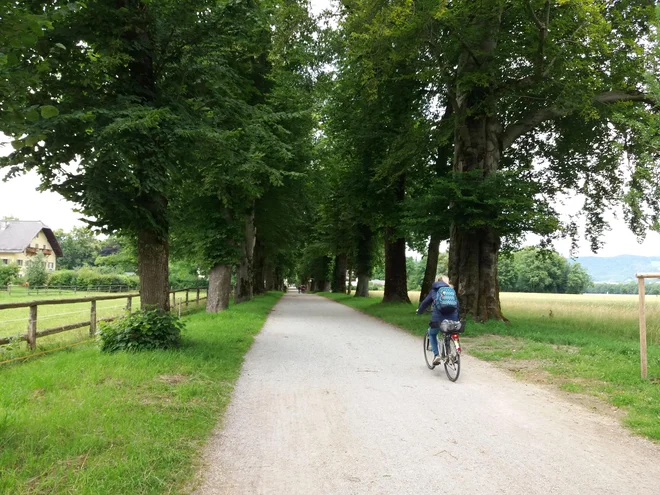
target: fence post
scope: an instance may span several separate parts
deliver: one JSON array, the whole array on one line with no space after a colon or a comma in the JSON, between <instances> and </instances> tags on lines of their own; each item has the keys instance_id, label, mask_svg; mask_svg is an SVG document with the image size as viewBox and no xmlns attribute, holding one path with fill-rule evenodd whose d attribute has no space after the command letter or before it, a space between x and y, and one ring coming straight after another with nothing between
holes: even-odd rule
<instances>
[{"instance_id":1,"label":"fence post","mask_svg":"<svg viewBox=\"0 0 660 495\"><path fill-rule=\"evenodd\" d=\"M128 296L130 297L127 297L126 311L130 314L132 311L132 297Z\"/></svg>"},{"instance_id":2,"label":"fence post","mask_svg":"<svg viewBox=\"0 0 660 495\"><path fill-rule=\"evenodd\" d=\"M32 305L34 306L30 306L30 314L28 326L27 338L28 346L30 350L36 350L36 344L37 334L36 336L37 328L37 305Z\"/></svg>"},{"instance_id":3,"label":"fence post","mask_svg":"<svg viewBox=\"0 0 660 495\"><path fill-rule=\"evenodd\" d=\"M97 315L96 300L92 300L94 301L91 301L90 324L90 336L92 337L96 334Z\"/></svg>"},{"instance_id":4,"label":"fence post","mask_svg":"<svg viewBox=\"0 0 660 495\"><path fill-rule=\"evenodd\" d=\"M200 290L198 287L196 290L196 304L199 305L200 301Z\"/></svg>"},{"instance_id":5,"label":"fence post","mask_svg":"<svg viewBox=\"0 0 660 495\"><path fill-rule=\"evenodd\" d=\"M189 305L189 289L186 289L185 301L185 305L187 309Z\"/></svg>"},{"instance_id":6,"label":"fence post","mask_svg":"<svg viewBox=\"0 0 660 495\"><path fill-rule=\"evenodd\" d=\"M638 276L639 309L640 327L640 356L641 376L644 380L648 377L647 365L647 348L646 327L645 304L645 290L644 277Z\"/></svg>"},{"instance_id":7,"label":"fence post","mask_svg":"<svg viewBox=\"0 0 660 495\"><path fill-rule=\"evenodd\" d=\"M181 318L181 305L182 301L180 297L179 299L178 310L178 317Z\"/></svg>"}]
</instances>

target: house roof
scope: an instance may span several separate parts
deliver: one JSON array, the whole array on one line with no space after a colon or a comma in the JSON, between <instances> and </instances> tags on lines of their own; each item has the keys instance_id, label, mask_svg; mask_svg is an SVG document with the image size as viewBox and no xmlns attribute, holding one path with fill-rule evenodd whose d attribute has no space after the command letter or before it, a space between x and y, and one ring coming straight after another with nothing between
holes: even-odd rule
<instances>
[{"instance_id":1,"label":"house roof","mask_svg":"<svg viewBox=\"0 0 660 495\"><path fill-rule=\"evenodd\" d=\"M51 229L40 221L4 221L0 227L6 226L0 232L0 252L22 252L29 246L31 242L42 230L57 257L62 257L63 253L59 244Z\"/></svg>"}]
</instances>

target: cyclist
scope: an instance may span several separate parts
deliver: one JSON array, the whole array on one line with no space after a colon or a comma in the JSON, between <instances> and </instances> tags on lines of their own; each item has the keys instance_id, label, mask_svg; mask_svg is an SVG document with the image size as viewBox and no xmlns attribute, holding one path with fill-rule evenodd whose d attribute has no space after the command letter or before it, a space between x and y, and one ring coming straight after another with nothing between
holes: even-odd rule
<instances>
[{"instance_id":1,"label":"cyclist","mask_svg":"<svg viewBox=\"0 0 660 495\"><path fill-rule=\"evenodd\" d=\"M437 336L440 330L440 323L444 320L459 321L459 311L458 302L453 288L449 283L447 276L441 276L432 285L431 290L424 300L420 304L416 312L419 315L423 314L427 307L433 303L433 310L428 330L431 344L434 355L434 359L433 364L436 365L440 364L441 360L438 347ZM453 303L449 305L443 305L435 302L439 291L442 293L444 288L449 288L449 299L451 299L451 293L453 293Z\"/></svg>"}]
</instances>

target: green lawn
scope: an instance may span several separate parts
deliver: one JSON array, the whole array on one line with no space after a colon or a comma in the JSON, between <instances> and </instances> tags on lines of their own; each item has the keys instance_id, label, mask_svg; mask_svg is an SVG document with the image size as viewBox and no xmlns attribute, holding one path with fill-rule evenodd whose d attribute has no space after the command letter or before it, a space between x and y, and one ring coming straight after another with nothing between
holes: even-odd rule
<instances>
[{"instance_id":1,"label":"green lawn","mask_svg":"<svg viewBox=\"0 0 660 495\"><path fill-rule=\"evenodd\" d=\"M37 330L39 331L72 323L90 321L90 302L55 305L40 305L38 309ZM23 287L21 292L13 289L11 295L6 292L0 292L0 303L26 302L36 300L63 299L86 297L116 295L107 293L83 292L65 292L61 294L56 290L45 293L27 295ZM21 335L26 333L29 319L29 308L0 309L0 337L7 337ZM78 329L37 339L37 347L39 351L45 350L83 340L89 336L89 326ZM127 300L123 299L101 301L97 301L97 319L120 316L124 314ZM0 362L27 354L27 344L23 342L14 344L9 347L0 345ZM140 301L138 296L132 299L132 309L139 308ZM190 292L191 309L196 307L195 302L196 292ZM206 291L202 290L199 297L206 297ZM176 298L185 297L185 293L179 293ZM204 305L206 301L202 301L200 305Z\"/></svg>"},{"instance_id":2,"label":"green lawn","mask_svg":"<svg viewBox=\"0 0 660 495\"><path fill-rule=\"evenodd\" d=\"M250 302L231 306L230 310L216 315L200 313L185 317L184 346L177 351L103 354L91 343L18 364L0 366L0 493L5 494L157 494L177 492L190 483L203 445L226 407L245 354L281 293L269 293Z\"/></svg>"},{"instance_id":3,"label":"green lawn","mask_svg":"<svg viewBox=\"0 0 660 495\"><path fill-rule=\"evenodd\" d=\"M621 409L626 413L624 422L636 432L655 440L660 440L660 382L652 380L644 381L640 377L637 297L628 297L532 294L502 294L503 312L511 320L510 324L491 322L484 324L469 324L463 340L463 347L468 353L483 359L507 364L506 369L521 370L518 374L521 378L555 384L566 391L597 397ZM404 304L381 304L382 293L373 293L371 298L356 298L342 294L326 294L327 297L394 324L420 336L425 333L428 317L414 315L415 306ZM648 303L649 343L648 356L650 378L660 378L660 300L651 297ZM415 294L410 297L417 302Z\"/></svg>"}]
</instances>

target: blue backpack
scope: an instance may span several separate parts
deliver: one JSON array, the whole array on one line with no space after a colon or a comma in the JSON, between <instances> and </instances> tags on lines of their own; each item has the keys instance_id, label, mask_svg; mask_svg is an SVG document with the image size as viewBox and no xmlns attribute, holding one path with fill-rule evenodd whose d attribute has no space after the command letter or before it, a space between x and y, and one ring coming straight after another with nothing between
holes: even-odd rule
<instances>
[{"instance_id":1,"label":"blue backpack","mask_svg":"<svg viewBox=\"0 0 660 495\"><path fill-rule=\"evenodd\" d=\"M440 287L437 292L434 302L434 309L438 311L442 314L450 314L456 311L458 307L458 302L456 293L454 289L450 287Z\"/></svg>"}]
</instances>

